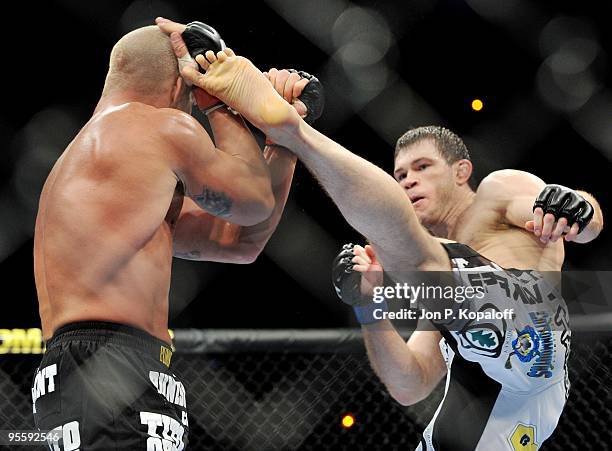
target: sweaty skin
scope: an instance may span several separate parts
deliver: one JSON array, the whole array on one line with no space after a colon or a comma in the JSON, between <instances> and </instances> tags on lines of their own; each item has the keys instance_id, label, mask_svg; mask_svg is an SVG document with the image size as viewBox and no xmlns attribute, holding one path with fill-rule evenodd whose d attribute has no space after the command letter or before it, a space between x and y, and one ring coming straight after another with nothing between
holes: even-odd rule
<instances>
[{"instance_id":1,"label":"sweaty skin","mask_svg":"<svg viewBox=\"0 0 612 451\"><path fill-rule=\"evenodd\" d=\"M137 327L168 342L168 298L172 257L239 263L249 263L255 259L278 224L290 185L295 159L285 157L282 149L267 149L265 157L241 118L221 109L210 114L209 118L217 143L217 148L200 124L191 116L172 106L170 93L142 101L126 100L143 97L131 91L112 92L103 96L93 116L70 144L53 168L43 188L35 229L34 265L43 335L47 340L58 327L72 322L90 320L109 321ZM175 95L180 86L180 77L176 83Z\"/></svg>"},{"instance_id":2,"label":"sweaty skin","mask_svg":"<svg viewBox=\"0 0 612 451\"><path fill-rule=\"evenodd\" d=\"M142 103L132 103L104 110L94 115L70 144L53 168L42 192L36 225L34 246L35 274L39 297L39 307L44 336L47 340L56 328L69 322L85 320L106 320L138 327L163 340L169 341L167 323L173 230L183 202L182 186L162 155L174 152L158 129L168 126L168 110L162 111Z\"/></svg>"},{"instance_id":3,"label":"sweaty skin","mask_svg":"<svg viewBox=\"0 0 612 451\"><path fill-rule=\"evenodd\" d=\"M172 257L248 264L256 258L278 223L290 184L294 162L267 150L265 159L253 137L240 118L223 109L212 113L209 119L219 147L215 146L201 125L188 114L173 108L161 108L138 102L118 103L112 99L101 100L95 114L70 144L52 170L43 188L35 230L34 255L35 276L44 338L48 339L58 327L71 322L88 320L109 321L137 327L168 342L168 298ZM272 187L270 172L274 173L274 191Z\"/></svg>"},{"instance_id":4,"label":"sweaty skin","mask_svg":"<svg viewBox=\"0 0 612 451\"><path fill-rule=\"evenodd\" d=\"M58 327L71 322L87 320L111 321L140 328L168 342L168 299L172 256L189 259L249 264L258 256L279 222L288 195L296 160L295 156L279 146L266 147L263 156L254 138L240 117L220 108L207 116L215 135L216 146L195 119L181 111L123 99L128 94L120 93L118 98L102 99L94 115L70 144L52 170L43 188L36 224L34 249L35 273L44 338L49 339ZM307 83L285 71L274 71L276 89L299 95ZM275 92L269 80L262 76L265 90L297 115L299 101L293 107Z\"/></svg>"}]
</instances>

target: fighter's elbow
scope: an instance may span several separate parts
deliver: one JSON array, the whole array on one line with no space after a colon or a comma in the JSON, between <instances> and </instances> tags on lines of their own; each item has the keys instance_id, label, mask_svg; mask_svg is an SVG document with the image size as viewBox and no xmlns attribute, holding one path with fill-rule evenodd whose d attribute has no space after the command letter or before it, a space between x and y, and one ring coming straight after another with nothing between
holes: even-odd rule
<instances>
[{"instance_id":1,"label":"fighter's elbow","mask_svg":"<svg viewBox=\"0 0 612 451\"><path fill-rule=\"evenodd\" d=\"M274 207L274 203L270 204L266 200L258 201L253 201L244 207L242 214L242 223L239 225L248 226L253 226L261 223L267 220L271 215Z\"/></svg>"},{"instance_id":2,"label":"fighter's elbow","mask_svg":"<svg viewBox=\"0 0 612 451\"><path fill-rule=\"evenodd\" d=\"M439 379L428 376L422 373L418 374L413 373L408 377L411 383L405 384L398 384L398 385L386 383L385 384L390 396L403 406L408 406L413 405L427 398L432 392L437 385Z\"/></svg>"},{"instance_id":3,"label":"fighter's elbow","mask_svg":"<svg viewBox=\"0 0 612 451\"><path fill-rule=\"evenodd\" d=\"M258 246L254 245L250 245L250 246L242 248L241 252L235 255L234 260L233 258L233 263L238 264L251 264L255 262L261 253L263 249Z\"/></svg>"},{"instance_id":4,"label":"fighter's elbow","mask_svg":"<svg viewBox=\"0 0 612 451\"><path fill-rule=\"evenodd\" d=\"M240 254L242 255L238 255L231 259L231 263L238 264L251 264L255 262L258 256L258 254Z\"/></svg>"},{"instance_id":5,"label":"fighter's elbow","mask_svg":"<svg viewBox=\"0 0 612 451\"><path fill-rule=\"evenodd\" d=\"M415 391L398 388L387 386L387 389L391 397L402 406L410 406L415 404L426 398L426 395L417 393Z\"/></svg>"},{"instance_id":6,"label":"fighter's elbow","mask_svg":"<svg viewBox=\"0 0 612 451\"><path fill-rule=\"evenodd\" d=\"M249 202L249 206L250 214L254 221L254 224L258 224L269 218L274 210L276 204L270 183L259 183L251 187L251 190Z\"/></svg>"},{"instance_id":7,"label":"fighter's elbow","mask_svg":"<svg viewBox=\"0 0 612 451\"><path fill-rule=\"evenodd\" d=\"M258 209L259 219L258 223L269 219L273 212L275 207L275 199L271 189L267 189L261 193L261 197L258 201Z\"/></svg>"},{"instance_id":8,"label":"fighter's elbow","mask_svg":"<svg viewBox=\"0 0 612 451\"><path fill-rule=\"evenodd\" d=\"M245 226L252 226L265 221L271 216L275 206L275 200L271 190L264 188L260 189L254 186L249 195L244 197L240 203L236 206L236 210L240 212L241 221L240 225Z\"/></svg>"}]
</instances>

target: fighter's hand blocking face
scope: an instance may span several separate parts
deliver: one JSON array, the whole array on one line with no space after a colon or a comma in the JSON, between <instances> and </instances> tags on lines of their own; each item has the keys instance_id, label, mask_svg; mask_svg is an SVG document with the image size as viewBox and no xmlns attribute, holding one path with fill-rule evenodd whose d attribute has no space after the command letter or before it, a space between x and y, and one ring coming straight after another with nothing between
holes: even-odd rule
<instances>
[{"instance_id":1,"label":"fighter's hand blocking face","mask_svg":"<svg viewBox=\"0 0 612 451\"><path fill-rule=\"evenodd\" d=\"M531 231L544 242L550 241L555 242L565 233L565 241L573 241L579 233L583 231L593 217L594 209L590 203L574 190L560 185L550 184L545 186L538 196L533 206L534 219L526 224L527 230Z\"/></svg>"},{"instance_id":2,"label":"fighter's hand blocking face","mask_svg":"<svg viewBox=\"0 0 612 451\"><path fill-rule=\"evenodd\" d=\"M179 70L181 74L186 66L194 69L200 68L194 59L199 55L204 55L209 51L216 53L225 49L225 43L218 32L212 27L201 22L192 22L186 25L170 21L164 18L158 17L155 22L163 32L170 34L171 41L179 66ZM207 114L224 105L220 100L199 87L194 86L192 91L195 102L200 110ZM192 84L186 79L187 83Z\"/></svg>"},{"instance_id":3,"label":"fighter's hand blocking face","mask_svg":"<svg viewBox=\"0 0 612 451\"><path fill-rule=\"evenodd\" d=\"M217 31L211 26L198 21L187 24L181 36L192 58L194 58L198 55L205 55L209 50L216 53L226 48L225 42Z\"/></svg>"},{"instance_id":4,"label":"fighter's hand blocking face","mask_svg":"<svg viewBox=\"0 0 612 451\"><path fill-rule=\"evenodd\" d=\"M237 57L233 51L226 47L218 32L211 27L200 22L192 22L186 26L158 17L155 21L162 31L170 34L174 50L179 62L181 73L188 84L194 85L194 96L200 108L208 112L222 104L217 98L209 94L205 97L197 88L220 91L234 98L236 94L228 91L242 91L227 85L231 78L228 74L241 72L234 66L242 66L246 60L235 61L231 64L224 64L225 69L217 68L217 72L212 78L206 76L207 70L216 63L225 63ZM294 107L298 113L309 125L321 116L324 106L324 93L322 84L316 77L306 72L293 69L279 71L273 68L269 73L264 73L278 94ZM189 56L194 57L200 67L199 74L190 63ZM251 68L250 75L245 76L254 82L258 77ZM236 101L236 106L245 106L248 111L250 102ZM279 122L278 117L260 118L264 121ZM284 116L281 107L276 113L268 116ZM260 126L260 121L251 119L255 126ZM268 110L275 110L272 105Z\"/></svg>"}]
</instances>

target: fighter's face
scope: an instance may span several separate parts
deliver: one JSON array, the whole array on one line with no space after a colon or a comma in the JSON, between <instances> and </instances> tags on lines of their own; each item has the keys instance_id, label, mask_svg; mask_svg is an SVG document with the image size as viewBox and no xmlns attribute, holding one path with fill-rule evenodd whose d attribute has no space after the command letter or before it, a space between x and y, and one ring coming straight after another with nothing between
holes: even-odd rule
<instances>
[{"instance_id":1,"label":"fighter's face","mask_svg":"<svg viewBox=\"0 0 612 451\"><path fill-rule=\"evenodd\" d=\"M442 156L437 149L433 140L426 139L411 145L400 151L395 160L394 177L405 191L412 204L417 216L423 225L428 226L440 223L451 199L454 186L453 168Z\"/></svg>"}]
</instances>

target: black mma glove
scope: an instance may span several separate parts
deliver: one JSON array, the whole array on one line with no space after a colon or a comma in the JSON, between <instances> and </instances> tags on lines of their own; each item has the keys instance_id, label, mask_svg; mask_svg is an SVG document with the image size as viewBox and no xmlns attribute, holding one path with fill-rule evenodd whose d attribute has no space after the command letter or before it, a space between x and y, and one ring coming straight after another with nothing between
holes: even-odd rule
<instances>
[{"instance_id":1,"label":"black mma glove","mask_svg":"<svg viewBox=\"0 0 612 451\"><path fill-rule=\"evenodd\" d=\"M303 79L308 79L309 81L298 99L303 102L307 109L307 113L304 119L308 124L312 125L316 119L318 119L322 114L324 108L325 100L323 85L318 79L318 78L306 72L293 69L287 69L291 73L296 73Z\"/></svg>"},{"instance_id":2,"label":"black mma glove","mask_svg":"<svg viewBox=\"0 0 612 451\"><path fill-rule=\"evenodd\" d=\"M557 184L550 184L545 186L538 196L533 206L533 212L538 207L542 209L544 214L550 213L554 215L556 222L561 218L566 218L570 227L575 223L579 224L579 229L578 233L582 232L591 220L594 214L594 210L591 204L574 190Z\"/></svg>"},{"instance_id":3,"label":"black mma glove","mask_svg":"<svg viewBox=\"0 0 612 451\"><path fill-rule=\"evenodd\" d=\"M380 303L376 303L361 294L361 274L353 270L353 265L352 260L355 255L353 251L354 246L351 242L343 246L340 252L333 261L332 268L332 282L338 296L343 302L353 307L354 312L357 319L360 324L370 324L379 321L381 318L375 318L375 310L388 311L388 306L384 300Z\"/></svg>"},{"instance_id":4,"label":"black mma glove","mask_svg":"<svg viewBox=\"0 0 612 451\"><path fill-rule=\"evenodd\" d=\"M206 51L210 50L216 53L226 48L225 44L219 33L212 27L199 21L195 21L188 24L181 35L191 56L194 60L197 55L204 55ZM200 110L207 114L225 105L219 99L211 95L204 90L198 87L194 87L192 91L195 100ZM200 72L204 73L206 71L198 65Z\"/></svg>"},{"instance_id":5,"label":"black mma glove","mask_svg":"<svg viewBox=\"0 0 612 451\"><path fill-rule=\"evenodd\" d=\"M216 53L226 48L225 43L218 32L212 27L197 20L186 25L185 29L181 35L192 58L195 59L196 56L200 54L204 55L208 49ZM200 67L200 72L204 73L205 71Z\"/></svg>"}]
</instances>

